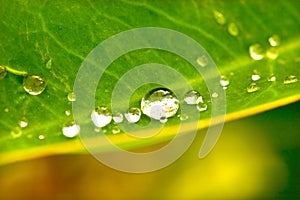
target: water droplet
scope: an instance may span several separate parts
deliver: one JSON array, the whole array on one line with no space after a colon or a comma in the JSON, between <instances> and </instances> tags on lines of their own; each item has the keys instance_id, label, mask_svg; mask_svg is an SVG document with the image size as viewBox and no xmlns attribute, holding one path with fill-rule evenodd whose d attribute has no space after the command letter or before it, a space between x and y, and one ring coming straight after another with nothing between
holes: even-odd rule
<instances>
[{"instance_id":1,"label":"water droplet","mask_svg":"<svg viewBox=\"0 0 300 200\"><path fill-rule=\"evenodd\" d=\"M273 59L274 60L279 56L279 52L278 49L274 47L271 47L267 50L266 55L269 59Z\"/></svg>"},{"instance_id":2,"label":"water droplet","mask_svg":"<svg viewBox=\"0 0 300 200\"><path fill-rule=\"evenodd\" d=\"M53 60L51 57L46 64L46 68L49 69L53 68L52 67L52 64Z\"/></svg>"},{"instance_id":3,"label":"water droplet","mask_svg":"<svg viewBox=\"0 0 300 200\"><path fill-rule=\"evenodd\" d=\"M115 134L120 133L120 130L118 126L114 126L112 129L112 133Z\"/></svg>"},{"instance_id":4,"label":"water droplet","mask_svg":"<svg viewBox=\"0 0 300 200\"><path fill-rule=\"evenodd\" d=\"M64 124L62 131L64 136L69 137L67 138L72 138L78 135L80 130L80 126L75 123L74 121L69 121L71 122L66 122L68 123Z\"/></svg>"},{"instance_id":5,"label":"water droplet","mask_svg":"<svg viewBox=\"0 0 300 200\"><path fill-rule=\"evenodd\" d=\"M253 82L251 83L250 83L246 90L247 90L248 93L252 93L259 90L260 89L257 85L257 84Z\"/></svg>"},{"instance_id":6,"label":"water droplet","mask_svg":"<svg viewBox=\"0 0 300 200\"><path fill-rule=\"evenodd\" d=\"M44 135L40 135L37 137L41 140L44 140L45 138L45 136Z\"/></svg>"},{"instance_id":7,"label":"water droplet","mask_svg":"<svg viewBox=\"0 0 300 200\"><path fill-rule=\"evenodd\" d=\"M65 113L66 116L70 116L71 115L71 111L70 110L66 110Z\"/></svg>"},{"instance_id":8,"label":"water droplet","mask_svg":"<svg viewBox=\"0 0 300 200\"><path fill-rule=\"evenodd\" d=\"M268 81L271 82L275 82L276 80L276 76L274 75L270 75L272 76L268 77Z\"/></svg>"},{"instance_id":9,"label":"water droplet","mask_svg":"<svg viewBox=\"0 0 300 200\"><path fill-rule=\"evenodd\" d=\"M226 19L224 15L222 13L215 10L214 13L214 17L217 23L221 25L224 25L226 23Z\"/></svg>"},{"instance_id":10,"label":"water droplet","mask_svg":"<svg viewBox=\"0 0 300 200\"><path fill-rule=\"evenodd\" d=\"M206 103L202 102L201 102L197 104L197 108L200 112L205 111L206 111L208 107Z\"/></svg>"},{"instance_id":11,"label":"water droplet","mask_svg":"<svg viewBox=\"0 0 300 200\"><path fill-rule=\"evenodd\" d=\"M122 123L123 122L123 118L124 118L122 113L115 113L113 116L113 118L114 122L118 123Z\"/></svg>"},{"instance_id":12,"label":"water droplet","mask_svg":"<svg viewBox=\"0 0 300 200\"><path fill-rule=\"evenodd\" d=\"M208 59L207 56L203 55L202 55L198 57L196 61L198 65L202 67L206 67L208 63Z\"/></svg>"},{"instance_id":13,"label":"water droplet","mask_svg":"<svg viewBox=\"0 0 300 200\"><path fill-rule=\"evenodd\" d=\"M24 117L20 120L19 124L21 128L24 128L28 126L28 120Z\"/></svg>"},{"instance_id":14,"label":"water droplet","mask_svg":"<svg viewBox=\"0 0 300 200\"><path fill-rule=\"evenodd\" d=\"M141 110L138 108L133 107L129 109L125 114L125 118L126 118L128 122L133 123L135 123L139 121L141 116Z\"/></svg>"},{"instance_id":15,"label":"water droplet","mask_svg":"<svg viewBox=\"0 0 300 200\"><path fill-rule=\"evenodd\" d=\"M272 35L271 38L270 36L268 40L270 45L274 47L277 46L281 45L280 44L280 37L277 35Z\"/></svg>"},{"instance_id":16,"label":"water droplet","mask_svg":"<svg viewBox=\"0 0 300 200\"><path fill-rule=\"evenodd\" d=\"M179 101L175 95L174 93L169 90L164 88L165 89L156 89L152 91L151 91L142 99L141 104L141 109L143 113L151 118L158 120L160 120L162 116L163 117L169 118L175 115L176 115L177 111L179 107Z\"/></svg>"},{"instance_id":17,"label":"water droplet","mask_svg":"<svg viewBox=\"0 0 300 200\"><path fill-rule=\"evenodd\" d=\"M254 81L256 81L260 79L261 78L259 74L256 70L254 70L252 76L251 74L251 79Z\"/></svg>"},{"instance_id":18,"label":"water droplet","mask_svg":"<svg viewBox=\"0 0 300 200\"><path fill-rule=\"evenodd\" d=\"M234 23L230 23L228 26L228 30L229 34L233 36L237 36L239 34L239 30L236 24Z\"/></svg>"},{"instance_id":19,"label":"water droplet","mask_svg":"<svg viewBox=\"0 0 300 200\"><path fill-rule=\"evenodd\" d=\"M166 123L168 121L167 117L163 116L160 118L160 122L162 123Z\"/></svg>"},{"instance_id":20,"label":"water droplet","mask_svg":"<svg viewBox=\"0 0 300 200\"><path fill-rule=\"evenodd\" d=\"M220 81L220 85L224 88L222 89L227 89L227 85L228 86L230 82L228 78L227 77L222 75Z\"/></svg>"},{"instance_id":21,"label":"water droplet","mask_svg":"<svg viewBox=\"0 0 300 200\"><path fill-rule=\"evenodd\" d=\"M189 117L187 114L181 113L179 116L180 120L183 121L187 120Z\"/></svg>"},{"instance_id":22,"label":"water droplet","mask_svg":"<svg viewBox=\"0 0 300 200\"><path fill-rule=\"evenodd\" d=\"M218 97L218 93L214 92L214 94L213 92L211 96L214 98L217 98Z\"/></svg>"},{"instance_id":23,"label":"water droplet","mask_svg":"<svg viewBox=\"0 0 300 200\"><path fill-rule=\"evenodd\" d=\"M22 131L20 127L16 127L11 130L11 134L13 138L17 138L21 137L22 133Z\"/></svg>"},{"instance_id":24,"label":"water droplet","mask_svg":"<svg viewBox=\"0 0 300 200\"><path fill-rule=\"evenodd\" d=\"M0 80L4 78L6 78L4 77L8 74L7 73L6 67L0 65Z\"/></svg>"},{"instance_id":25,"label":"water droplet","mask_svg":"<svg viewBox=\"0 0 300 200\"><path fill-rule=\"evenodd\" d=\"M107 125L111 122L112 118L112 114L111 113L108 109L108 108L103 106L99 106L92 112L91 117L92 120L95 126L99 127L103 127Z\"/></svg>"},{"instance_id":26,"label":"water droplet","mask_svg":"<svg viewBox=\"0 0 300 200\"><path fill-rule=\"evenodd\" d=\"M200 93L194 90L190 90L192 91L187 92L184 97L184 100L187 104L192 105L198 104L198 103L203 101L203 99Z\"/></svg>"},{"instance_id":27,"label":"water droplet","mask_svg":"<svg viewBox=\"0 0 300 200\"><path fill-rule=\"evenodd\" d=\"M260 44L256 43L251 45L250 44L249 51L250 57L255 60L260 60L264 58L264 50L263 48Z\"/></svg>"},{"instance_id":28,"label":"water droplet","mask_svg":"<svg viewBox=\"0 0 300 200\"><path fill-rule=\"evenodd\" d=\"M72 102L76 101L76 95L73 93L75 92L72 92L68 93L68 97L67 95L68 100Z\"/></svg>"},{"instance_id":29,"label":"water droplet","mask_svg":"<svg viewBox=\"0 0 300 200\"><path fill-rule=\"evenodd\" d=\"M23 80L23 87L25 91L31 95L38 95L42 93L45 89L46 87L46 83L44 79L39 76L35 75L28 75L30 76L25 76Z\"/></svg>"},{"instance_id":30,"label":"water droplet","mask_svg":"<svg viewBox=\"0 0 300 200\"><path fill-rule=\"evenodd\" d=\"M284 84L288 84L295 83L298 81L297 77L293 75L291 75L287 76L284 80Z\"/></svg>"},{"instance_id":31,"label":"water droplet","mask_svg":"<svg viewBox=\"0 0 300 200\"><path fill-rule=\"evenodd\" d=\"M8 113L10 111L8 110L10 109L6 108L5 107L4 112Z\"/></svg>"}]
</instances>

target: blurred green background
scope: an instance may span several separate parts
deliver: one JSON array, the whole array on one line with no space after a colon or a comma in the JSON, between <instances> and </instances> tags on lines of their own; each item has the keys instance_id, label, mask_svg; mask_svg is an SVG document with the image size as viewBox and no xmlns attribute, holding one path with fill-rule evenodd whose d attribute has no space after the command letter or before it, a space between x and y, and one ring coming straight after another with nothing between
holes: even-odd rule
<instances>
[{"instance_id":1,"label":"blurred green background","mask_svg":"<svg viewBox=\"0 0 300 200\"><path fill-rule=\"evenodd\" d=\"M201 143L205 134L205 130L201 130L190 149L177 161L164 169L155 172L144 174L129 174L113 170L103 165L90 155L59 155L0 166L0 199L6 200L13 199L84 199L88 200L99 199L233 199L300 199L300 162L300 139L299 134L300 102L292 104L237 121L226 123L220 139L212 152L206 158L199 160L197 156Z\"/></svg>"}]
</instances>

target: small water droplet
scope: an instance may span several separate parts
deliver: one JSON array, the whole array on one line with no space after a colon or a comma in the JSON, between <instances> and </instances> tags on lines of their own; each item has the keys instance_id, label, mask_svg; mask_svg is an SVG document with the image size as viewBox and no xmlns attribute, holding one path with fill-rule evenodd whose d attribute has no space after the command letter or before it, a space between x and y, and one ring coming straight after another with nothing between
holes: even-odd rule
<instances>
[{"instance_id":1,"label":"small water droplet","mask_svg":"<svg viewBox=\"0 0 300 200\"><path fill-rule=\"evenodd\" d=\"M198 103L203 101L203 99L200 93L194 90L190 90L192 91L187 92L184 97L184 100L187 104L192 105L198 104Z\"/></svg>"},{"instance_id":2,"label":"small water droplet","mask_svg":"<svg viewBox=\"0 0 300 200\"><path fill-rule=\"evenodd\" d=\"M23 87L25 91L31 95L38 95L42 93L45 89L46 87L46 83L44 79L39 76L35 75L27 75L29 76L25 76L23 80Z\"/></svg>"},{"instance_id":3,"label":"small water droplet","mask_svg":"<svg viewBox=\"0 0 300 200\"><path fill-rule=\"evenodd\" d=\"M175 116L179 107L179 101L175 94L169 90L164 88L165 89L156 89L151 91L142 99L141 104L141 109L143 113L151 118L158 120L160 120L162 116L163 117L169 118Z\"/></svg>"},{"instance_id":4,"label":"small water droplet","mask_svg":"<svg viewBox=\"0 0 300 200\"><path fill-rule=\"evenodd\" d=\"M228 30L229 34L233 36L237 36L239 34L239 30L236 24L234 23L230 23L228 26Z\"/></svg>"},{"instance_id":5,"label":"small water droplet","mask_svg":"<svg viewBox=\"0 0 300 200\"><path fill-rule=\"evenodd\" d=\"M208 107L206 103L202 102L201 102L197 104L197 109L201 112L206 111Z\"/></svg>"},{"instance_id":6,"label":"small water droplet","mask_svg":"<svg viewBox=\"0 0 300 200\"><path fill-rule=\"evenodd\" d=\"M6 67L0 65L0 80L4 78L6 78L4 77L8 74L7 73Z\"/></svg>"},{"instance_id":7,"label":"small water droplet","mask_svg":"<svg viewBox=\"0 0 300 200\"><path fill-rule=\"evenodd\" d=\"M46 68L49 69L53 68L52 67L52 64L53 60L51 57L46 64Z\"/></svg>"},{"instance_id":8,"label":"small water droplet","mask_svg":"<svg viewBox=\"0 0 300 200\"><path fill-rule=\"evenodd\" d=\"M250 83L246 90L247 90L248 93L252 93L259 90L260 89L257 85L257 84L253 82L251 83Z\"/></svg>"},{"instance_id":9,"label":"small water droplet","mask_svg":"<svg viewBox=\"0 0 300 200\"><path fill-rule=\"evenodd\" d=\"M118 113L120 112L116 113L113 115L113 118L114 122L118 123L122 123L123 122L123 118L124 118L122 113Z\"/></svg>"},{"instance_id":10,"label":"small water droplet","mask_svg":"<svg viewBox=\"0 0 300 200\"><path fill-rule=\"evenodd\" d=\"M114 126L112 129L112 133L115 134L120 133L120 128L118 126Z\"/></svg>"},{"instance_id":11,"label":"small water droplet","mask_svg":"<svg viewBox=\"0 0 300 200\"><path fill-rule=\"evenodd\" d=\"M68 93L68 97L67 95L68 100L72 102L76 101L76 96L74 92L72 92Z\"/></svg>"},{"instance_id":12,"label":"small water droplet","mask_svg":"<svg viewBox=\"0 0 300 200\"><path fill-rule=\"evenodd\" d=\"M19 125L21 128L24 128L28 126L28 120L24 117L20 120Z\"/></svg>"},{"instance_id":13,"label":"small water droplet","mask_svg":"<svg viewBox=\"0 0 300 200\"><path fill-rule=\"evenodd\" d=\"M45 138L45 136L44 135L40 135L37 137L41 140L44 140Z\"/></svg>"},{"instance_id":14,"label":"small water droplet","mask_svg":"<svg viewBox=\"0 0 300 200\"><path fill-rule=\"evenodd\" d=\"M214 92L213 92L211 96L214 98L217 98L218 97L218 93Z\"/></svg>"},{"instance_id":15,"label":"small water droplet","mask_svg":"<svg viewBox=\"0 0 300 200\"><path fill-rule=\"evenodd\" d=\"M279 52L277 48L273 47L271 47L267 50L266 55L269 59L273 59L273 60L277 59L278 55L279 57Z\"/></svg>"},{"instance_id":16,"label":"small water droplet","mask_svg":"<svg viewBox=\"0 0 300 200\"><path fill-rule=\"evenodd\" d=\"M124 114L125 116L125 117L129 123L135 123L139 121L141 116L141 110L138 108L133 107L131 108Z\"/></svg>"},{"instance_id":17,"label":"small water droplet","mask_svg":"<svg viewBox=\"0 0 300 200\"><path fill-rule=\"evenodd\" d=\"M268 81L271 82L275 82L276 80L276 76L274 75L270 75L272 76L268 77Z\"/></svg>"},{"instance_id":18,"label":"small water droplet","mask_svg":"<svg viewBox=\"0 0 300 200\"><path fill-rule=\"evenodd\" d=\"M271 38L270 36L268 40L270 45L274 47L277 46L281 45L280 44L280 37L277 35L272 35Z\"/></svg>"},{"instance_id":19,"label":"small water droplet","mask_svg":"<svg viewBox=\"0 0 300 200\"><path fill-rule=\"evenodd\" d=\"M107 125L111 122L112 118L112 115L108 108L103 106L99 106L92 112L91 117L92 120L95 126L99 127L103 127Z\"/></svg>"},{"instance_id":20,"label":"small water droplet","mask_svg":"<svg viewBox=\"0 0 300 200\"><path fill-rule=\"evenodd\" d=\"M70 116L71 115L71 111L70 110L66 110L65 113L66 116Z\"/></svg>"},{"instance_id":21,"label":"small water droplet","mask_svg":"<svg viewBox=\"0 0 300 200\"><path fill-rule=\"evenodd\" d=\"M181 113L179 116L180 120L183 121L187 120L189 117L187 114Z\"/></svg>"},{"instance_id":22,"label":"small water droplet","mask_svg":"<svg viewBox=\"0 0 300 200\"><path fill-rule=\"evenodd\" d=\"M226 23L226 19L224 15L220 12L215 10L214 13L214 17L217 23L221 25L224 25Z\"/></svg>"},{"instance_id":23,"label":"small water droplet","mask_svg":"<svg viewBox=\"0 0 300 200\"><path fill-rule=\"evenodd\" d=\"M198 65L202 67L206 67L208 63L208 59L206 55L202 55L198 57L196 61Z\"/></svg>"},{"instance_id":24,"label":"small water droplet","mask_svg":"<svg viewBox=\"0 0 300 200\"><path fill-rule=\"evenodd\" d=\"M163 116L160 118L160 122L162 123L166 123L168 121L167 117Z\"/></svg>"},{"instance_id":25,"label":"small water droplet","mask_svg":"<svg viewBox=\"0 0 300 200\"><path fill-rule=\"evenodd\" d=\"M220 85L224 88L222 89L227 89L227 87L230 83L229 79L225 76L222 75L220 79Z\"/></svg>"},{"instance_id":26,"label":"small water droplet","mask_svg":"<svg viewBox=\"0 0 300 200\"><path fill-rule=\"evenodd\" d=\"M250 44L249 51L250 57L255 60L260 60L264 58L264 50L263 48L260 44L256 43L251 45Z\"/></svg>"},{"instance_id":27,"label":"small water droplet","mask_svg":"<svg viewBox=\"0 0 300 200\"><path fill-rule=\"evenodd\" d=\"M261 78L259 74L256 70L254 70L252 76L251 74L251 79L254 81L256 81L260 79Z\"/></svg>"},{"instance_id":28,"label":"small water droplet","mask_svg":"<svg viewBox=\"0 0 300 200\"><path fill-rule=\"evenodd\" d=\"M22 131L20 127L16 127L12 129L11 132L11 136L14 138L18 138L22 136Z\"/></svg>"},{"instance_id":29,"label":"small water droplet","mask_svg":"<svg viewBox=\"0 0 300 200\"><path fill-rule=\"evenodd\" d=\"M78 135L80 131L80 126L75 123L74 121L70 121L70 122L65 123L62 130L64 136L69 137L67 138L72 138Z\"/></svg>"},{"instance_id":30,"label":"small water droplet","mask_svg":"<svg viewBox=\"0 0 300 200\"><path fill-rule=\"evenodd\" d=\"M288 84L295 83L298 81L297 77L293 75L291 75L287 76L284 80L284 84Z\"/></svg>"}]
</instances>

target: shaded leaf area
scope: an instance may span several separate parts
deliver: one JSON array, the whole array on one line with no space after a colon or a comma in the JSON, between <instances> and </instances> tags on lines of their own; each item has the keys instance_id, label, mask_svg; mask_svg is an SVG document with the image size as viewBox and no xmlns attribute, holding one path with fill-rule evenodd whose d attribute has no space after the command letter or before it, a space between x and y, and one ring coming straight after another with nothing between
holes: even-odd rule
<instances>
[{"instance_id":1,"label":"shaded leaf area","mask_svg":"<svg viewBox=\"0 0 300 200\"><path fill-rule=\"evenodd\" d=\"M184 33L201 44L212 57L221 73L229 78L230 84L226 90L227 104L227 114L233 119L253 114L285 104L299 100L299 82L288 84L283 83L287 76L294 75L299 78L300 46L299 28L300 24L299 3L295 1L250 2L238 1L158 1L73 1L69 0L57 1L26 1L21 0L7 1L1 0L0 17L0 65L41 76L47 81L47 88L43 93L37 96L32 96L26 93L22 86L22 77L9 73L4 79L0 80L0 127L1 163L10 162L16 160L45 154L75 152L84 150L78 138L72 139L65 138L62 134L63 124L72 119L72 115L66 116L65 112L72 109L72 102L68 101L67 95L71 92L77 72L85 58L98 44L111 36L126 30L141 27L162 27L172 29ZM194 89L199 91L210 106L210 95L203 80L187 62L178 56L168 52L151 49L146 49L138 51L131 52L114 61L101 79L98 86L96 104L110 106L111 93L115 85L124 73L143 63L159 63L173 67L187 79ZM166 135L161 134L148 142L130 139L121 133L111 138L126 148L130 148L169 139L176 134L176 127L181 121L177 118L168 120ZM279 55L277 59L271 59L267 57L258 61L253 60L249 55L249 46L259 42L266 51L271 47L267 39L275 33L280 37L280 44L277 48ZM158 85L149 85L141 88L132 95L131 106L138 106L141 99L146 93ZM260 89L252 93L248 93L246 89L252 81L251 76L254 70L258 71L262 78L256 82ZM22 128L20 137L13 137L11 133L17 127L24 116L28 121L28 127ZM215 10L223 14L227 21L222 25L217 23L214 14ZM209 126L210 109L200 115L202 120L206 120L203 126ZM238 29L238 34L234 37L227 29L233 22ZM277 77L275 82L269 82L268 78L273 74ZM145 74L137 74L142 80ZM181 85L174 83L177 88ZM41 134L45 138L41 140Z\"/></svg>"}]
</instances>

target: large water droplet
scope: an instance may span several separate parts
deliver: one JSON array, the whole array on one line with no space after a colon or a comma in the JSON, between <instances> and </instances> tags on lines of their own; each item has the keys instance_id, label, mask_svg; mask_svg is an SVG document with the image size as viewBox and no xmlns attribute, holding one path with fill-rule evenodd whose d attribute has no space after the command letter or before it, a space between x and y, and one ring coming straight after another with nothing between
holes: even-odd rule
<instances>
[{"instance_id":1,"label":"large water droplet","mask_svg":"<svg viewBox=\"0 0 300 200\"><path fill-rule=\"evenodd\" d=\"M201 102L197 104L197 109L201 112L206 111L208 107L206 103L202 102Z\"/></svg>"},{"instance_id":2,"label":"large water droplet","mask_svg":"<svg viewBox=\"0 0 300 200\"><path fill-rule=\"evenodd\" d=\"M220 12L215 10L214 13L214 17L217 23L221 25L224 25L226 23L226 19L224 15Z\"/></svg>"},{"instance_id":3,"label":"large water droplet","mask_svg":"<svg viewBox=\"0 0 300 200\"><path fill-rule=\"evenodd\" d=\"M4 78L7 74L7 72L6 67L0 65L0 80Z\"/></svg>"},{"instance_id":4,"label":"large water droplet","mask_svg":"<svg viewBox=\"0 0 300 200\"><path fill-rule=\"evenodd\" d=\"M23 128L27 127L28 125L28 121L24 116L19 122L20 127Z\"/></svg>"},{"instance_id":5,"label":"large water droplet","mask_svg":"<svg viewBox=\"0 0 300 200\"><path fill-rule=\"evenodd\" d=\"M222 89L227 89L227 85L228 86L230 82L228 78L227 77L222 75L220 79L220 85L224 88Z\"/></svg>"},{"instance_id":6,"label":"large water droplet","mask_svg":"<svg viewBox=\"0 0 300 200\"><path fill-rule=\"evenodd\" d=\"M288 84L295 83L298 81L297 77L293 75L291 75L287 76L284 80L284 84Z\"/></svg>"},{"instance_id":7,"label":"large water droplet","mask_svg":"<svg viewBox=\"0 0 300 200\"><path fill-rule=\"evenodd\" d=\"M62 131L64 136L69 137L67 138L72 138L78 135L80 131L80 126L75 123L74 121L69 121L71 122L66 122L68 123L64 124Z\"/></svg>"},{"instance_id":8,"label":"large water droplet","mask_svg":"<svg viewBox=\"0 0 300 200\"><path fill-rule=\"evenodd\" d=\"M192 105L198 104L198 103L203 101L203 99L200 93L194 90L190 90L192 91L187 92L184 97L184 100L187 104Z\"/></svg>"},{"instance_id":9,"label":"large water droplet","mask_svg":"<svg viewBox=\"0 0 300 200\"><path fill-rule=\"evenodd\" d=\"M103 127L107 125L111 122L112 118L112 115L108 108L103 106L99 106L92 112L91 117L92 120L95 126L99 127Z\"/></svg>"},{"instance_id":10,"label":"large water droplet","mask_svg":"<svg viewBox=\"0 0 300 200\"><path fill-rule=\"evenodd\" d=\"M76 101L76 96L74 92L72 92L68 93L68 97L67 95L68 100L72 102Z\"/></svg>"},{"instance_id":11,"label":"large water droplet","mask_svg":"<svg viewBox=\"0 0 300 200\"><path fill-rule=\"evenodd\" d=\"M23 80L23 87L25 91L31 95L38 95L42 93L45 89L46 87L46 83L44 79L39 76L35 75L27 75L29 76L25 76Z\"/></svg>"},{"instance_id":12,"label":"large water droplet","mask_svg":"<svg viewBox=\"0 0 300 200\"><path fill-rule=\"evenodd\" d=\"M115 113L113 116L113 118L114 122L118 123L122 123L123 121L123 114L118 112L119 113Z\"/></svg>"},{"instance_id":13,"label":"large water droplet","mask_svg":"<svg viewBox=\"0 0 300 200\"><path fill-rule=\"evenodd\" d=\"M260 60L264 58L264 50L263 48L260 44L256 43L251 45L250 44L249 51L250 57L255 60Z\"/></svg>"},{"instance_id":14,"label":"large water droplet","mask_svg":"<svg viewBox=\"0 0 300 200\"><path fill-rule=\"evenodd\" d=\"M14 138L18 138L22 136L22 131L20 127L16 127L12 129L11 132L11 136Z\"/></svg>"},{"instance_id":15,"label":"large water droplet","mask_svg":"<svg viewBox=\"0 0 300 200\"><path fill-rule=\"evenodd\" d=\"M280 37L277 35L272 35L271 38L270 36L268 40L270 45L274 47L277 46L281 45L280 44Z\"/></svg>"},{"instance_id":16,"label":"large water droplet","mask_svg":"<svg viewBox=\"0 0 300 200\"><path fill-rule=\"evenodd\" d=\"M229 34L233 36L237 36L239 34L239 30L236 24L234 23L230 23L228 26L228 30Z\"/></svg>"},{"instance_id":17,"label":"large water droplet","mask_svg":"<svg viewBox=\"0 0 300 200\"><path fill-rule=\"evenodd\" d=\"M141 109L143 113L151 118L158 120L160 120L162 116L168 118L173 116L176 114L179 107L179 101L173 92L167 89L157 89L150 92L142 99L141 104Z\"/></svg>"},{"instance_id":18,"label":"large water droplet","mask_svg":"<svg viewBox=\"0 0 300 200\"><path fill-rule=\"evenodd\" d=\"M141 116L141 110L138 108L133 107L131 108L124 114L126 119L127 119L127 121L131 123L135 123L139 121Z\"/></svg>"},{"instance_id":19,"label":"large water droplet","mask_svg":"<svg viewBox=\"0 0 300 200\"><path fill-rule=\"evenodd\" d=\"M279 52L277 48L273 47L271 47L267 50L266 55L269 59L273 59L273 60L277 59L278 55L279 57Z\"/></svg>"},{"instance_id":20,"label":"large water droplet","mask_svg":"<svg viewBox=\"0 0 300 200\"><path fill-rule=\"evenodd\" d=\"M248 93L252 93L259 90L260 89L257 85L257 84L253 82L251 83L250 83L246 90L247 90Z\"/></svg>"},{"instance_id":21,"label":"large water droplet","mask_svg":"<svg viewBox=\"0 0 300 200\"><path fill-rule=\"evenodd\" d=\"M198 57L196 61L198 65L202 67L206 67L208 63L208 59L206 55L202 55Z\"/></svg>"}]
</instances>

